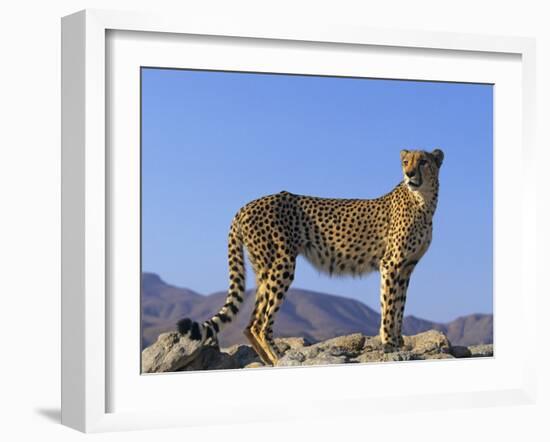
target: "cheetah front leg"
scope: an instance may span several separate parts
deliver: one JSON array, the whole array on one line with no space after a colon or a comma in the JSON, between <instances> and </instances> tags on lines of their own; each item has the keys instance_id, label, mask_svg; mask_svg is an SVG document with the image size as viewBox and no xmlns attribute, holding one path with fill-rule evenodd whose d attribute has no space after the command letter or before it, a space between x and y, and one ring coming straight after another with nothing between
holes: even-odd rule
<instances>
[{"instance_id":1,"label":"cheetah front leg","mask_svg":"<svg viewBox=\"0 0 550 442\"><path fill-rule=\"evenodd\" d=\"M394 333L397 338L398 344L401 348L404 344L404 340L402 334L402 327L404 315L404 311L408 286L410 278L410 272L407 274L401 274L398 280L398 285L397 292L395 298L395 318L394 325L395 323Z\"/></svg>"},{"instance_id":2,"label":"cheetah front leg","mask_svg":"<svg viewBox=\"0 0 550 442\"><path fill-rule=\"evenodd\" d=\"M411 274L414 268L415 262L403 263L401 267L395 264L391 264L381 269L381 319L380 334L385 350L390 351L403 346L404 342L402 334L402 325L403 321L406 296Z\"/></svg>"},{"instance_id":3,"label":"cheetah front leg","mask_svg":"<svg viewBox=\"0 0 550 442\"><path fill-rule=\"evenodd\" d=\"M395 311L396 283L395 272L391 269L385 266L380 268L380 339L385 352L391 351L400 344L397 338L394 334L395 326Z\"/></svg>"},{"instance_id":4,"label":"cheetah front leg","mask_svg":"<svg viewBox=\"0 0 550 442\"><path fill-rule=\"evenodd\" d=\"M403 346L404 342L402 334L402 328L406 298L411 275L417 263L417 260L409 260L402 264L401 268L398 268L397 277L397 290L395 298L395 313L396 317L394 322L395 326L394 333L397 338L399 346Z\"/></svg>"}]
</instances>

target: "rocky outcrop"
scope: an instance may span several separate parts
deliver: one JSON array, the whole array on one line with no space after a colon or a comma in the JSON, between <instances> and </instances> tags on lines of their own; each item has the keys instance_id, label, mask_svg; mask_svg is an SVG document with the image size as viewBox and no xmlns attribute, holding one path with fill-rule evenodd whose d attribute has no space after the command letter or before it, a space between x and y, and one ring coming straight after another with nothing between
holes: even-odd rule
<instances>
[{"instance_id":1,"label":"rocky outcrop","mask_svg":"<svg viewBox=\"0 0 550 442\"><path fill-rule=\"evenodd\" d=\"M283 355L277 366L302 366L393 361L404 361L434 359L448 359L470 357L485 357L494 355L492 345L460 346L453 347L446 336L440 331L431 330L411 336L404 336L404 347L392 352L385 351L378 336L370 337L358 333L342 336L311 344L305 338L283 338L274 340ZM192 341L176 332L162 333L155 343L142 351L142 373L149 373L201 370L208 370L263 367L264 365L251 347L247 345L236 345L223 349L212 346L199 347L196 341Z\"/></svg>"},{"instance_id":2,"label":"rocky outcrop","mask_svg":"<svg viewBox=\"0 0 550 442\"><path fill-rule=\"evenodd\" d=\"M155 343L142 351L142 372L152 373L157 372L162 372L179 371L191 363L197 357L210 350L215 350L211 347L206 347L200 348L200 342L191 340L177 332L165 333L160 335Z\"/></svg>"}]
</instances>

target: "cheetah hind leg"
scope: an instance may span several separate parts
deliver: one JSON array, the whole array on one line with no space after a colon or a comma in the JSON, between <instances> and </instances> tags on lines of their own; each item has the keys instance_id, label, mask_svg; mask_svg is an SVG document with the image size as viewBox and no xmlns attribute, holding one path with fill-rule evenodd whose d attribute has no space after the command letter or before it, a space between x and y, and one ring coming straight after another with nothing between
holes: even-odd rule
<instances>
[{"instance_id":1,"label":"cheetah hind leg","mask_svg":"<svg viewBox=\"0 0 550 442\"><path fill-rule=\"evenodd\" d=\"M259 333L255 333L254 327L249 327L243 332L260 358L265 365L274 366L276 365L279 358L277 352L272 345L270 345L268 337L262 337Z\"/></svg>"},{"instance_id":2,"label":"cheetah hind leg","mask_svg":"<svg viewBox=\"0 0 550 442\"><path fill-rule=\"evenodd\" d=\"M276 366L280 356L278 353L278 350L273 342L270 337L266 334L262 334L259 338L259 342L263 350L267 355L270 361L270 365Z\"/></svg>"},{"instance_id":3,"label":"cheetah hind leg","mask_svg":"<svg viewBox=\"0 0 550 442\"><path fill-rule=\"evenodd\" d=\"M247 327L244 331L245 335L251 344L254 350L258 355L264 364L271 365L272 363L268 356L263 349L257 337L252 331L250 327Z\"/></svg>"},{"instance_id":4,"label":"cheetah hind leg","mask_svg":"<svg viewBox=\"0 0 550 442\"><path fill-rule=\"evenodd\" d=\"M258 312L262 310L267 304L267 296L258 289L256 305L251 317L250 322L244 331L245 335L251 344L254 350L263 362L267 365L271 365L272 363L271 359L262 346L258 331L261 324L261 316Z\"/></svg>"},{"instance_id":5,"label":"cheetah hind leg","mask_svg":"<svg viewBox=\"0 0 550 442\"><path fill-rule=\"evenodd\" d=\"M266 352L270 357L272 361L272 365L275 366L283 355L279 348L275 343L272 338L273 333L270 325L266 328L264 327L260 336L260 340L261 344Z\"/></svg>"}]
</instances>

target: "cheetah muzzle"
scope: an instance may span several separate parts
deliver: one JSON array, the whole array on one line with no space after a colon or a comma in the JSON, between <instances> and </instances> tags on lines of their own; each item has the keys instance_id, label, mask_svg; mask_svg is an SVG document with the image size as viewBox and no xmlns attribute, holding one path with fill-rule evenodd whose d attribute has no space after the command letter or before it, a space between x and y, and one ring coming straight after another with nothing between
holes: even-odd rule
<instances>
[{"instance_id":1,"label":"cheetah muzzle","mask_svg":"<svg viewBox=\"0 0 550 442\"><path fill-rule=\"evenodd\" d=\"M233 219L228 237L229 289L225 303L218 313L202 324L186 319L179 321L178 330L191 339L206 344L217 341L217 334L238 314L245 291L244 247L246 248L256 277L256 302L249 322L244 333L259 356L267 365L275 365L281 356L273 340L273 326L275 317L294 278L296 259L300 254L320 271L333 275L364 275L377 270L381 277L380 299L381 309L380 338L387 352L403 346L402 324L407 291L412 272L429 247L432 237L432 220L437 205L439 185L439 171L445 154L437 148L434 152L401 150L401 164L404 180L389 193L376 199L333 199L296 195L285 191L254 200L240 209Z\"/></svg>"}]
</instances>

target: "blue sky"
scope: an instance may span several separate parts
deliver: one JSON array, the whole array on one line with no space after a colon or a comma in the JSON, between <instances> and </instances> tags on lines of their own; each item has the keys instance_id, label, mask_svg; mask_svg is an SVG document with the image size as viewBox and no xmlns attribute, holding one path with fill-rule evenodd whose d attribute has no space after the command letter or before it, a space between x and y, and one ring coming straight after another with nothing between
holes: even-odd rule
<instances>
[{"instance_id":1,"label":"blue sky","mask_svg":"<svg viewBox=\"0 0 550 442\"><path fill-rule=\"evenodd\" d=\"M206 294L227 289L227 233L232 218L239 208L250 200L283 190L306 195L349 198L373 198L389 192L402 178L398 153L402 148L431 150L439 146L446 154L440 177L440 202L435 216L432 245L413 273L405 312L431 320L446 321L465 314L492 312L492 219L493 90L491 85L198 71L155 69L142 69L142 270L156 272L167 282ZM322 275L300 258L293 286L355 298L378 310L379 302L378 273L361 278L332 278ZM248 272L248 287L255 286L251 268Z\"/></svg>"}]
</instances>

